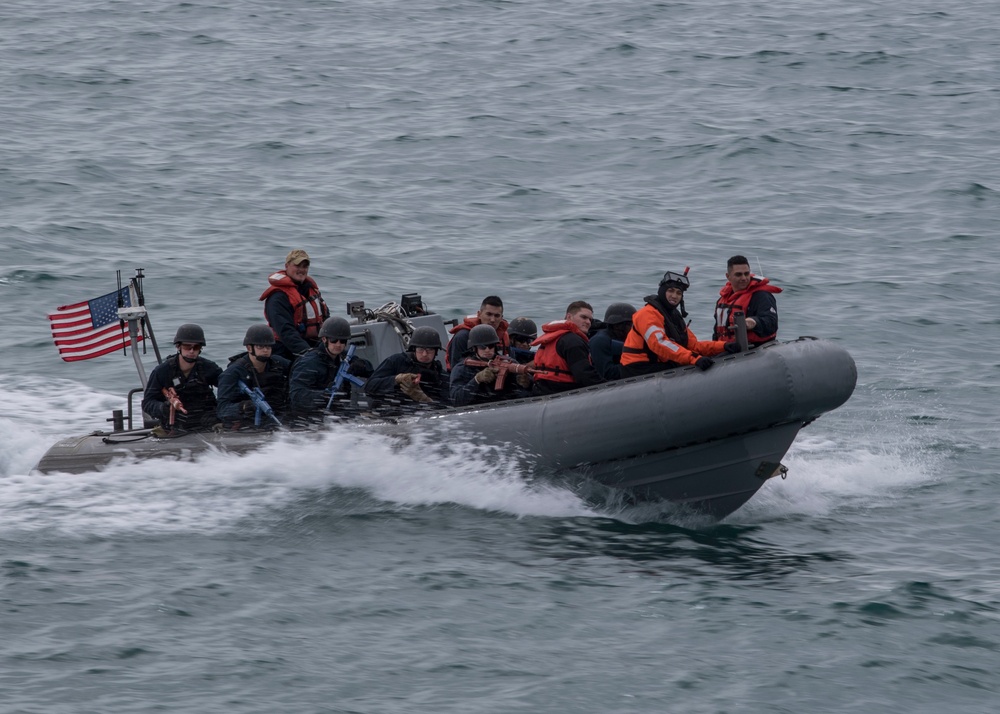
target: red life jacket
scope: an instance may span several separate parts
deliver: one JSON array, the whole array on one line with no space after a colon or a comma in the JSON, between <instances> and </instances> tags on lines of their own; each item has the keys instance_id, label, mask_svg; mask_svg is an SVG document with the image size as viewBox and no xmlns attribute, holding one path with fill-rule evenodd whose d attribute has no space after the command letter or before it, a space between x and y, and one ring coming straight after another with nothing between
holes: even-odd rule
<instances>
[{"instance_id":1,"label":"red life jacket","mask_svg":"<svg viewBox=\"0 0 1000 714\"><path fill-rule=\"evenodd\" d=\"M715 312L716 322L712 339L730 341L736 338L734 315L735 311L741 311L746 314L751 299L755 293L760 292L780 293L783 289L769 284L769 279L753 277L751 282L745 290L736 293L729 282L720 290L720 297L717 303ZM775 338L776 332L766 336L762 336L748 330L747 336L750 343L757 344L765 343Z\"/></svg>"},{"instance_id":2,"label":"red life jacket","mask_svg":"<svg viewBox=\"0 0 1000 714\"><path fill-rule=\"evenodd\" d=\"M455 335L463 331L467 331L482 323L480 318L476 315L470 315L465 317L463 322L458 324L449 331L452 336L447 344L445 348L445 357L446 367L449 371L452 367L450 356L451 350L451 345ZM496 329L500 342L500 348L497 354L505 354L509 353L510 339L507 332L508 326L508 322L503 318ZM460 363L465 355L457 355Z\"/></svg>"},{"instance_id":3,"label":"red life jacket","mask_svg":"<svg viewBox=\"0 0 1000 714\"><path fill-rule=\"evenodd\" d=\"M312 278L307 276L303 283L308 286L308 296L304 296L299 289L299 284L292 280L282 269L268 276L269 286L259 298L262 302L276 292L283 292L288 298L293 310L293 320L302 337L312 344L317 343L319 330L322 324L330 315L329 309L322 298L317 284ZM280 340L280 336L272 328L276 340Z\"/></svg>"},{"instance_id":4,"label":"red life jacket","mask_svg":"<svg viewBox=\"0 0 1000 714\"><path fill-rule=\"evenodd\" d=\"M542 334L532 342L533 346L539 346L534 357L534 367L538 370L545 370L548 374L535 373L535 380L547 380L555 382L574 384L575 380L565 359L559 355L556 349L556 344L561 337L570 333L574 333L580 336L589 345L589 338L582 330L573 323L567 320L560 320L542 324Z\"/></svg>"}]
</instances>

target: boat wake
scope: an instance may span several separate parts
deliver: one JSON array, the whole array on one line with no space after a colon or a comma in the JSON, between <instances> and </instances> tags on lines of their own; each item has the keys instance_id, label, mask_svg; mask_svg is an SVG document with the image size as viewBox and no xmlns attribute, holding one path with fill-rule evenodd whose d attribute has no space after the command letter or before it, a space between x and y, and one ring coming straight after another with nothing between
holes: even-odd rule
<instances>
[{"instance_id":1,"label":"boat wake","mask_svg":"<svg viewBox=\"0 0 1000 714\"><path fill-rule=\"evenodd\" d=\"M86 390L74 384L27 383L7 392L9 412L27 415L22 419L0 418L0 536L43 531L81 537L131 533L212 533L232 530L267 531L300 515L304 518L318 513L334 518L370 513L389 514L448 505L520 517L573 518L611 518L629 523L659 522L695 528L708 521L667 502L632 503L624 493L591 482L569 481L530 469L512 450L460 441L444 443L421 434L404 439L343 429L310 435L284 435L259 450L244 456L209 451L193 460L116 461L104 471L81 474L41 474L30 471L54 435L79 429L79 424L121 405L119 396ZM787 480L772 478L752 501L725 520L729 523L760 523L788 517L829 515L845 508L865 509L889 505L909 488L935 479L939 459L895 434L827 435L822 420L800 435L784 461L791 471Z\"/></svg>"},{"instance_id":2,"label":"boat wake","mask_svg":"<svg viewBox=\"0 0 1000 714\"><path fill-rule=\"evenodd\" d=\"M211 533L235 529L260 530L287 521L290 508L310 514L319 501L329 517L411 510L417 507L450 504L517 516L571 517L593 515L593 511L569 491L527 479L514 458L508 458L496 448L463 444L423 444L419 439L406 441L344 429L309 435L284 435L249 455L207 452L192 460L155 459L142 461L117 460L104 471L76 474L24 472L0 477L0 533L54 530L64 535L105 536L127 532L151 534L172 532Z\"/></svg>"},{"instance_id":3,"label":"boat wake","mask_svg":"<svg viewBox=\"0 0 1000 714\"><path fill-rule=\"evenodd\" d=\"M788 479L772 478L753 500L729 518L728 522L757 522L796 516L822 517L846 510L868 510L892 506L911 489L938 480L942 471L942 454L928 451L921 442L879 432L866 434L864 438L841 437L835 440L821 434L807 434L802 432L783 461L789 470ZM852 444L850 449L843 449L844 442Z\"/></svg>"}]
</instances>

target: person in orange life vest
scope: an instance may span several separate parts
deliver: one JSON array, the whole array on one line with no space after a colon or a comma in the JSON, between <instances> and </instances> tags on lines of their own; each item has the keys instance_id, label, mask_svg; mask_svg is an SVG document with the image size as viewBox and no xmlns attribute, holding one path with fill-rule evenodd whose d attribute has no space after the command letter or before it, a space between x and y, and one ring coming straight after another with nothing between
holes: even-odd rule
<instances>
[{"instance_id":1,"label":"person in orange life vest","mask_svg":"<svg viewBox=\"0 0 1000 714\"><path fill-rule=\"evenodd\" d=\"M449 370L461 361L466 356L469 331L474 327L480 324L485 324L491 326L497 331L500 341L499 354L506 354L510 343L507 331L508 325L507 321L503 319L503 302L498 296L492 295L484 298L479 309L476 314L465 317L463 321L450 330L452 336L446 347L446 366Z\"/></svg>"},{"instance_id":2,"label":"person in orange life vest","mask_svg":"<svg viewBox=\"0 0 1000 714\"><path fill-rule=\"evenodd\" d=\"M627 378L692 364L703 370L709 369L715 362L709 357L727 350L725 341L699 341L683 320L687 315L683 305L683 295L690 284L686 274L667 272L660 281L657 294L644 297L646 305L634 314L632 327L625 340L621 364L622 377Z\"/></svg>"},{"instance_id":3,"label":"person in orange life vest","mask_svg":"<svg viewBox=\"0 0 1000 714\"><path fill-rule=\"evenodd\" d=\"M462 360L452 368L450 379L450 396L452 404L456 407L530 395L519 386L514 378L505 379L502 390L495 389L498 371L490 367L468 364L469 359L487 363L499 354L500 339L496 330L490 325L476 325L468 331L467 351Z\"/></svg>"},{"instance_id":4,"label":"person in orange life vest","mask_svg":"<svg viewBox=\"0 0 1000 714\"><path fill-rule=\"evenodd\" d=\"M293 360L319 343L318 331L325 320L330 316L330 312L322 297L317 284L308 274L311 262L305 250L295 249L287 254L284 269L272 273L268 278L270 285L258 299L264 301L264 315L274 333L276 341L273 350L274 355Z\"/></svg>"},{"instance_id":5,"label":"person in orange life vest","mask_svg":"<svg viewBox=\"0 0 1000 714\"><path fill-rule=\"evenodd\" d=\"M771 285L768 279L755 277L751 272L748 260L743 255L737 255L730 258L727 263L726 284L720 291L720 296L715 309L715 326L713 334L714 340L734 340L736 335L734 312L741 309L746 317L747 337L751 347L769 342L775 339L778 331L778 316L774 294L782 292L782 288Z\"/></svg>"},{"instance_id":6,"label":"person in orange life vest","mask_svg":"<svg viewBox=\"0 0 1000 714\"><path fill-rule=\"evenodd\" d=\"M542 334L532 344L538 346L534 361L535 370L545 370L534 374L533 395L545 395L566 391L571 389L599 384L605 381L596 371L591 360L588 334L593 321L593 308L585 301L574 301L568 306L563 320L546 323L542 327Z\"/></svg>"}]
</instances>

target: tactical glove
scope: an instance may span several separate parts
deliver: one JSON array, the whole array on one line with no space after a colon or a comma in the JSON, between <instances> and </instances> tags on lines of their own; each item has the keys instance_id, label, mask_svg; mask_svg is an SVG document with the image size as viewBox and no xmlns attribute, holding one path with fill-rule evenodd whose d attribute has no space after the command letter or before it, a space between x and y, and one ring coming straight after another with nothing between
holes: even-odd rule
<instances>
[{"instance_id":1,"label":"tactical glove","mask_svg":"<svg viewBox=\"0 0 1000 714\"><path fill-rule=\"evenodd\" d=\"M405 391L405 387L411 387L415 384L415 379L418 375L411 373L400 373L395 376L395 382Z\"/></svg>"},{"instance_id":2,"label":"tactical glove","mask_svg":"<svg viewBox=\"0 0 1000 714\"><path fill-rule=\"evenodd\" d=\"M695 364L699 369L703 371L707 370L713 366L715 361L710 358L702 356L703 357L699 357Z\"/></svg>"},{"instance_id":3,"label":"tactical glove","mask_svg":"<svg viewBox=\"0 0 1000 714\"><path fill-rule=\"evenodd\" d=\"M419 403L429 403L433 401L417 384L411 383L407 384L400 383L401 391L407 396Z\"/></svg>"},{"instance_id":4,"label":"tactical glove","mask_svg":"<svg viewBox=\"0 0 1000 714\"><path fill-rule=\"evenodd\" d=\"M741 348L738 342L733 341L731 342L726 342L724 346L724 351L727 353L733 354L741 352Z\"/></svg>"},{"instance_id":5,"label":"tactical glove","mask_svg":"<svg viewBox=\"0 0 1000 714\"><path fill-rule=\"evenodd\" d=\"M475 381L481 384L494 383L497 375L497 371L491 368L487 367L477 373L475 376Z\"/></svg>"}]
</instances>

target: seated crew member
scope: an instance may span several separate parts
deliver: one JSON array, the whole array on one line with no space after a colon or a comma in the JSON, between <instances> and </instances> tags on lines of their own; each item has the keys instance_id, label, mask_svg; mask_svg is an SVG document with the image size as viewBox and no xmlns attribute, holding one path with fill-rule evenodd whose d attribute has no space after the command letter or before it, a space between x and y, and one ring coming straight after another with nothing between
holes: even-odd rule
<instances>
[{"instance_id":1,"label":"seated crew member","mask_svg":"<svg viewBox=\"0 0 1000 714\"><path fill-rule=\"evenodd\" d=\"M620 302L608 306L603 321L594 325L589 340L589 346L593 363L596 370L605 380L621 379L621 357L625 339L632 325L632 317L636 310L631 304Z\"/></svg>"},{"instance_id":2,"label":"seated crew member","mask_svg":"<svg viewBox=\"0 0 1000 714\"><path fill-rule=\"evenodd\" d=\"M217 415L227 429L255 426L257 408L250 398L240 387L241 381L250 391L258 387L277 418L287 411L288 378L290 367L289 360L271 354L275 341L271 328L265 324L254 324L247 329L243 342L247 352L233 357L219 379ZM262 413L259 426L267 428L275 426L274 421Z\"/></svg>"},{"instance_id":3,"label":"seated crew member","mask_svg":"<svg viewBox=\"0 0 1000 714\"><path fill-rule=\"evenodd\" d=\"M449 379L436 355L442 347L440 335L434 327L423 326L415 329L411 337L406 351L389 356L375 370L365 385L365 392L378 403L388 399L411 407L414 403L445 405L449 403Z\"/></svg>"},{"instance_id":4,"label":"seated crew member","mask_svg":"<svg viewBox=\"0 0 1000 714\"><path fill-rule=\"evenodd\" d=\"M510 321L507 331L510 341L509 353L511 357L522 364L532 364L534 357L534 352L531 348L531 344L537 337L537 326L535 322L525 317L517 317Z\"/></svg>"},{"instance_id":5,"label":"seated crew member","mask_svg":"<svg viewBox=\"0 0 1000 714\"><path fill-rule=\"evenodd\" d=\"M493 327L499 335L501 353L505 353L509 346L508 325L507 321L503 319L503 302L498 296L491 295L483 299L481 306L476 314L465 317L464 321L450 330L451 336L446 348L446 368L450 369L466 355L469 332L472 328L480 324L485 324Z\"/></svg>"},{"instance_id":6,"label":"seated crew member","mask_svg":"<svg viewBox=\"0 0 1000 714\"><path fill-rule=\"evenodd\" d=\"M319 344L292 363L289 385L289 409L296 418L312 419L321 418L325 412L338 371L346 355L348 342L351 337L351 329L346 319L339 317L331 317L324 322L319 332ZM367 378L374 371L367 360L356 357L349 364L348 373L359 378ZM344 405L350 398L352 383L344 379L330 408Z\"/></svg>"},{"instance_id":7,"label":"seated crew member","mask_svg":"<svg viewBox=\"0 0 1000 714\"><path fill-rule=\"evenodd\" d=\"M756 277L751 273L748 259L741 255L731 256L727 262L726 283L720 291L720 297L717 302L715 312L715 326L712 337L716 340L732 341L736 336L735 312L742 311L746 318L747 336L750 347L767 343L776 339L778 328L778 318L775 294L782 292L781 288L770 284L769 279Z\"/></svg>"},{"instance_id":8,"label":"seated crew member","mask_svg":"<svg viewBox=\"0 0 1000 714\"><path fill-rule=\"evenodd\" d=\"M533 395L545 395L598 384L605 381L595 370L591 360L588 333L593 320L593 308L584 301L574 301L567 307L565 319L547 323L542 326L542 335L532 343L538 346L534 361L536 369L545 371L534 374Z\"/></svg>"},{"instance_id":9,"label":"seated crew member","mask_svg":"<svg viewBox=\"0 0 1000 714\"><path fill-rule=\"evenodd\" d=\"M694 365L704 371L713 366L714 362L710 356L730 350L723 341L699 341L683 320L687 315L683 305L683 296L690 283L686 274L667 272L660 281L657 294L644 297L646 304L633 315L632 325L624 344L621 367L622 377L626 378L674 368L686 365Z\"/></svg>"},{"instance_id":10,"label":"seated crew member","mask_svg":"<svg viewBox=\"0 0 1000 714\"><path fill-rule=\"evenodd\" d=\"M522 396L528 396L518 385L514 378L505 378L501 389L497 391L496 384L499 371L489 366L484 366L480 363L489 362L498 356L501 342L496 330L491 325L478 325L469 330L466 356L451 370L450 383L450 398L454 406L484 403ZM478 361L480 364L470 364Z\"/></svg>"},{"instance_id":11,"label":"seated crew member","mask_svg":"<svg viewBox=\"0 0 1000 714\"><path fill-rule=\"evenodd\" d=\"M331 314L323 299L317 284L308 274L311 262L305 250L295 249L287 254L284 269L272 273L268 278L270 285L258 299L263 300L265 317L277 340L272 352L276 355L292 360L318 344L318 332L323 323Z\"/></svg>"},{"instance_id":12,"label":"seated crew member","mask_svg":"<svg viewBox=\"0 0 1000 714\"><path fill-rule=\"evenodd\" d=\"M206 343L203 329L199 325L189 323L178 326L173 343L179 352L168 357L151 372L142 398L142 410L152 418L159 420L161 427L168 429L172 426L185 430L194 430L210 428L216 423L216 397L211 388L217 386L222 371L218 364L199 356ZM173 423L171 426L171 410L173 406Z\"/></svg>"}]
</instances>

